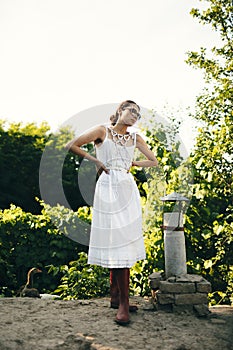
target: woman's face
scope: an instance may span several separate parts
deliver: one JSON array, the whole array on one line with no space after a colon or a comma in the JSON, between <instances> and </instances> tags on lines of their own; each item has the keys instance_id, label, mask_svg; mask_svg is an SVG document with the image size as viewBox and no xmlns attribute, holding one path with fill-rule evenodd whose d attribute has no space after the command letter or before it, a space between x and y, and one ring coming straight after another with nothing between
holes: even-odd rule
<instances>
[{"instance_id":1,"label":"woman's face","mask_svg":"<svg viewBox=\"0 0 233 350\"><path fill-rule=\"evenodd\" d=\"M118 120L118 123L122 123L128 126L130 126L134 125L141 116L139 110L138 106L134 104L130 104L125 107L123 107L121 113L120 111L120 116Z\"/></svg>"}]
</instances>

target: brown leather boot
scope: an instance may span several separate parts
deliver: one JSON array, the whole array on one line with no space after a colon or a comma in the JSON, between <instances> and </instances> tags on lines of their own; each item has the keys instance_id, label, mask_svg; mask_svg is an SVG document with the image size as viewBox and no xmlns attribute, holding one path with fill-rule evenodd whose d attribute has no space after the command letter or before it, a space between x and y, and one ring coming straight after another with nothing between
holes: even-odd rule
<instances>
[{"instance_id":1,"label":"brown leather boot","mask_svg":"<svg viewBox=\"0 0 233 350\"><path fill-rule=\"evenodd\" d=\"M110 298L111 296L110 303L110 307L115 309L118 308L119 304L119 292L116 277L113 269L110 269Z\"/></svg>"},{"instance_id":2,"label":"brown leather boot","mask_svg":"<svg viewBox=\"0 0 233 350\"><path fill-rule=\"evenodd\" d=\"M116 277L116 272L113 271L116 269L110 269L110 294L111 298L110 303L110 307L114 309L118 309L119 305L119 292ZM135 305L133 305L129 304L129 312L136 312L138 309L139 308ZM128 271L128 277L129 279L130 272L129 268Z\"/></svg>"},{"instance_id":3,"label":"brown leather boot","mask_svg":"<svg viewBox=\"0 0 233 350\"><path fill-rule=\"evenodd\" d=\"M121 325L125 325L129 324L130 321L129 316L129 296L128 298L129 290L129 277L128 270L127 268L124 268L120 269L114 269L114 273L116 273L116 277L119 293L119 306L115 321L116 322Z\"/></svg>"}]
</instances>

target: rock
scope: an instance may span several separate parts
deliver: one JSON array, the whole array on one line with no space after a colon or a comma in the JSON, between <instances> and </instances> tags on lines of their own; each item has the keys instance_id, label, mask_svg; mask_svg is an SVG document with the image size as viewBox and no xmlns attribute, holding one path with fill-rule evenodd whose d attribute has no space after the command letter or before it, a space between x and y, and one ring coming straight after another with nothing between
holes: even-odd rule
<instances>
[{"instance_id":1,"label":"rock","mask_svg":"<svg viewBox=\"0 0 233 350\"><path fill-rule=\"evenodd\" d=\"M170 293L193 293L196 291L195 284L193 283L178 283L176 282L172 283L165 281L160 281L159 288L161 292Z\"/></svg>"},{"instance_id":2,"label":"rock","mask_svg":"<svg viewBox=\"0 0 233 350\"><path fill-rule=\"evenodd\" d=\"M210 314L210 311L207 304L196 304L198 305L193 305L194 312L195 310L197 314L197 316L202 317L204 317Z\"/></svg>"},{"instance_id":3,"label":"rock","mask_svg":"<svg viewBox=\"0 0 233 350\"><path fill-rule=\"evenodd\" d=\"M151 276L150 274L148 278L149 278L150 287L155 290L157 290L159 287L159 283L162 278L161 273L157 272L152 273Z\"/></svg>"},{"instance_id":4,"label":"rock","mask_svg":"<svg viewBox=\"0 0 233 350\"><path fill-rule=\"evenodd\" d=\"M172 304L160 304L156 303L155 305L155 309L158 311L162 311L170 313L172 313L173 309L172 311Z\"/></svg>"},{"instance_id":5,"label":"rock","mask_svg":"<svg viewBox=\"0 0 233 350\"><path fill-rule=\"evenodd\" d=\"M161 293L159 290L156 294L156 296L158 303L165 305L163 304L169 304L174 303L175 299L174 294L165 293Z\"/></svg>"},{"instance_id":6,"label":"rock","mask_svg":"<svg viewBox=\"0 0 233 350\"><path fill-rule=\"evenodd\" d=\"M186 283L191 282L200 282L204 280L204 278L202 276L193 274L186 274L182 275L176 276L176 282L182 282Z\"/></svg>"},{"instance_id":7,"label":"rock","mask_svg":"<svg viewBox=\"0 0 233 350\"><path fill-rule=\"evenodd\" d=\"M202 281L198 283L196 283L196 288L197 292L207 293L211 292L211 283L206 280Z\"/></svg>"},{"instance_id":8,"label":"rock","mask_svg":"<svg viewBox=\"0 0 233 350\"><path fill-rule=\"evenodd\" d=\"M142 307L143 310L146 311L155 311L155 307L153 303L145 303Z\"/></svg>"},{"instance_id":9,"label":"rock","mask_svg":"<svg viewBox=\"0 0 233 350\"><path fill-rule=\"evenodd\" d=\"M155 272L151 274L151 276L150 274L148 278L151 279L162 279L162 273L160 272Z\"/></svg>"},{"instance_id":10,"label":"rock","mask_svg":"<svg viewBox=\"0 0 233 350\"><path fill-rule=\"evenodd\" d=\"M176 282L176 277L174 276L170 276L172 277L167 278L167 281L172 283Z\"/></svg>"},{"instance_id":11,"label":"rock","mask_svg":"<svg viewBox=\"0 0 233 350\"><path fill-rule=\"evenodd\" d=\"M174 304L172 308L173 312L179 314L193 314L193 305L176 305Z\"/></svg>"},{"instance_id":12,"label":"rock","mask_svg":"<svg viewBox=\"0 0 233 350\"><path fill-rule=\"evenodd\" d=\"M224 324L227 322L225 320L221 319L213 318L212 320L211 318L211 323L216 324Z\"/></svg>"},{"instance_id":13,"label":"rock","mask_svg":"<svg viewBox=\"0 0 233 350\"><path fill-rule=\"evenodd\" d=\"M207 295L203 293L191 293L189 294L179 294L175 295L175 304L177 305L181 305L186 304L186 305L190 304L194 305L199 304L208 304L208 302Z\"/></svg>"}]
</instances>

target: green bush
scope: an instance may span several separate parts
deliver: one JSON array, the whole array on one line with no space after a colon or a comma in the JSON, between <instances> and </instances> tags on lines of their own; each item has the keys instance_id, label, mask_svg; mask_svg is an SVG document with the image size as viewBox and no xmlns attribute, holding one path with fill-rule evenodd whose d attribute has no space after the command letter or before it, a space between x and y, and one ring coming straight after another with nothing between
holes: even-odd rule
<instances>
[{"instance_id":1,"label":"green bush","mask_svg":"<svg viewBox=\"0 0 233 350\"><path fill-rule=\"evenodd\" d=\"M58 224L63 220L68 209L61 207L52 208L48 206L44 205L41 215L35 215L25 212L20 208L13 205L10 208L0 211L0 295L7 296L16 295L17 291L26 281L26 276L29 269L35 266L43 269L43 273L39 275L35 275L35 287L38 287L40 292L46 292L53 291L57 286L62 274L55 276L47 273L50 265L59 267L77 258L78 253L86 248L66 237L59 228ZM77 219L77 213L69 210L70 221ZM52 215L56 216L57 222L52 219Z\"/></svg>"},{"instance_id":2,"label":"green bush","mask_svg":"<svg viewBox=\"0 0 233 350\"><path fill-rule=\"evenodd\" d=\"M66 300L75 299L86 299L94 297L99 297L107 295L109 292L109 270L101 267L87 264L87 254L83 252L78 254L78 260L70 262L69 265L64 265L58 270L52 266L50 270L56 275L58 272L62 272L63 275L61 279L61 283L58 287L54 292L59 294L61 298Z\"/></svg>"}]
</instances>

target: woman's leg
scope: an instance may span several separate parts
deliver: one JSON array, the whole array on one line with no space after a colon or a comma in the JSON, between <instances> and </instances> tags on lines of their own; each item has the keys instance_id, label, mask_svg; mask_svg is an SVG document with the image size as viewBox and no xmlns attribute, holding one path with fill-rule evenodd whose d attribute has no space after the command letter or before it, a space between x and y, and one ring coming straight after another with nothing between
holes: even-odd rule
<instances>
[{"instance_id":1,"label":"woman's leg","mask_svg":"<svg viewBox=\"0 0 233 350\"><path fill-rule=\"evenodd\" d=\"M110 297L111 295L110 303L110 307L116 309L119 307L119 291L116 276L115 269L110 269Z\"/></svg>"},{"instance_id":2,"label":"woman's leg","mask_svg":"<svg viewBox=\"0 0 233 350\"><path fill-rule=\"evenodd\" d=\"M116 276L116 269L110 269L110 297L111 295L110 306L111 308L118 309L119 305L119 291ZM133 305L129 304L129 312L136 312L138 309L139 308L135 305ZM128 279L130 275L130 270L128 268Z\"/></svg>"},{"instance_id":3,"label":"woman's leg","mask_svg":"<svg viewBox=\"0 0 233 350\"><path fill-rule=\"evenodd\" d=\"M121 268L119 269L114 269L114 272L116 277L119 293L119 306L117 314L115 320L118 324L122 325L126 325L130 322L129 317L129 273L128 268Z\"/></svg>"}]
</instances>

